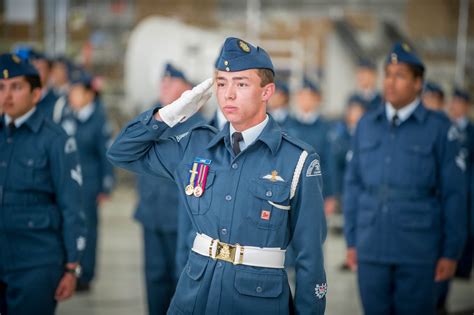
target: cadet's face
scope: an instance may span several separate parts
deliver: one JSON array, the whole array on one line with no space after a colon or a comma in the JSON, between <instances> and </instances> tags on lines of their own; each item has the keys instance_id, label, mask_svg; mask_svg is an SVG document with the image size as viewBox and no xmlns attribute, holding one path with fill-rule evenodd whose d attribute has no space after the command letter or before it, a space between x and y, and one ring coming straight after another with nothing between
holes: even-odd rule
<instances>
[{"instance_id":1,"label":"cadet's face","mask_svg":"<svg viewBox=\"0 0 474 315\"><path fill-rule=\"evenodd\" d=\"M225 117L237 131L242 131L254 126L261 122L265 119L266 111L266 105L268 101L273 94L276 86L272 83L270 83L261 88L261 78L259 77L256 69L251 69L242 71L234 72L217 71L216 76L216 94L220 108Z\"/></svg>"},{"instance_id":2,"label":"cadet's face","mask_svg":"<svg viewBox=\"0 0 474 315\"><path fill-rule=\"evenodd\" d=\"M269 100L268 103L268 107L271 111L272 110L289 107L288 106L288 96L280 90L276 90L275 92Z\"/></svg>"},{"instance_id":3,"label":"cadet's face","mask_svg":"<svg viewBox=\"0 0 474 315\"><path fill-rule=\"evenodd\" d=\"M3 108L4 113L15 119L22 116L34 107L41 97L41 89L37 88L32 91L30 85L23 76L5 79L0 80L0 108Z\"/></svg>"},{"instance_id":4,"label":"cadet's face","mask_svg":"<svg viewBox=\"0 0 474 315\"><path fill-rule=\"evenodd\" d=\"M355 127L365 111L363 107L360 104L356 103L355 104L351 104L347 109L346 114L346 121L347 125L351 128Z\"/></svg>"},{"instance_id":5,"label":"cadet's face","mask_svg":"<svg viewBox=\"0 0 474 315\"><path fill-rule=\"evenodd\" d=\"M296 103L299 110L304 113L309 113L318 110L320 105L321 99L320 95L316 93L309 89L304 89L300 90L297 94L296 99Z\"/></svg>"},{"instance_id":6,"label":"cadet's face","mask_svg":"<svg viewBox=\"0 0 474 315\"><path fill-rule=\"evenodd\" d=\"M55 62L52 67L50 75L50 79L52 84L56 86L60 86L67 83L68 81L68 72L67 68L65 64L61 62Z\"/></svg>"},{"instance_id":7,"label":"cadet's face","mask_svg":"<svg viewBox=\"0 0 474 315\"><path fill-rule=\"evenodd\" d=\"M41 82L43 87L46 87L48 83L49 74L50 70L49 65L47 61L43 59L36 59L38 60L33 60L32 63L39 73L40 75Z\"/></svg>"},{"instance_id":8,"label":"cadet's face","mask_svg":"<svg viewBox=\"0 0 474 315\"><path fill-rule=\"evenodd\" d=\"M83 85L79 84L75 84L71 86L68 96L70 106L75 110L79 110L87 105L92 102L93 98L93 92L85 88Z\"/></svg>"},{"instance_id":9,"label":"cadet's face","mask_svg":"<svg viewBox=\"0 0 474 315\"><path fill-rule=\"evenodd\" d=\"M436 111L442 111L444 106L442 98L438 96L438 94L430 92L424 92L422 96L422 100L424 104L427 108Z\"/></svg>"},{"instance_id":10,"label":"cadet's face","mask_svg":"<svg viewBox=\"0 0 474 315\"><path fill-rule=\"evenodd\" d=\"M356 77L357 83L360 89L366 90L367 89L374 89L374 88L376 84L376 72L370 69L364 68L360 68L357 72Z\"/></svg>"},{"instance_id":11,"label":"cadet's face","mask_svg":"<svg viewBox=\"0 0 474 315\"><path fill-rule=\"evenodd\" d=\"M469 111L469 103L465 102L464 100L454 96L450 103L449 110L449 115L454 119L456 119L464 117L468 115Z\"/></svg>"},{"instance_id":12,"label":"cadet's face","mask_svg":"<svg viewBox=\"0 0 474 315\"><path fill-rule=\"evenodd\" d=\"M390 64L385 67L385 75L383 83L384 89L384 97L389 102L397 109L405 106L414 101L421 90L422 86L422 82L421 78L415 78L415 77L409 67L405 64Z\"/></svg>"},{"instance_id":13,"label":"cadet's face","mask_svg":"<svg viewBox=\"0 0 474 315\"><path fill-rule=\"evenodd\" d=\"M165 77L161 80L160 89L160 94L159 92L160 101L163 106L168 105L179 98L184 91L191 89L191 86L180 78Z\"/></svg>"}]
</instances>

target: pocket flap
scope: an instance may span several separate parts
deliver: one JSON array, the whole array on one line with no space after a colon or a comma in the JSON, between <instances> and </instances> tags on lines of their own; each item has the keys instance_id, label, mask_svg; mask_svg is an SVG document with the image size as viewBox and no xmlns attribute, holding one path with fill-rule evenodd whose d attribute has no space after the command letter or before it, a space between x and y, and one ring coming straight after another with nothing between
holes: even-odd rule
<instances>
[{"instance_id":1,"label":"pocket flap","mask_svg":"<svg viewBox=\"0 0 474 315\"><path fill-rule=\"evenodd\" d=\"M432 150L432 149L430 145L413 144L405 146L405 149L411 153L424 155L428 155L431 154Z\"/></svg>"},{"instance_id":2,"label":"pocket flap","mask_svg":"<svg viewBox=\"0 0 474 315\"><path fill-rule=\"evenodd\" d=\"M11 228L16 229L43 229L49 227L51 223L50 217L48 213L40 213L38 214L16 214L12 215L11 220Z\"/></svg>"},{"instance_id":3,"label":"pocket flap","mask_svg":"<svg viewBox=\"0 0 474 315\"><path fill-rule=\"evenodd\" d=\"M282 285L283 279L281 275L275 274L266 274L250 272L242 270L238 270L236 273L234 285L235 288L240 294L257 297L261 297L274 298L279 296L282 292Z\"/></svg>"},{"instance_id":4,"label":"pocket flap","mask_svg":"<svg viewBox=\"0 0 474 315\"><path fill-rule=\"evenodd\" d=\"M191 279L195 280L199 280L202 276L207 266L207 264L209 259L207 257L201 256L192 252L191 251L188 262L185 268L186 273Z\"/></svg>"},{"instance_id":5,"label":"pocket flap","mask_svg":"<svg viewBox=\"0 0 474 315\"><path fill-rule=\"evenodd\" d=\"M22 165L29 168L42 168L46 167L47 163L47 159L45 158L40 158L36 159L30 158L20 158L19 160Z\"/></svg>"},{"instance_id":6,"label":"pocket flap","mask_svg":"<svg viewBox=\"0 0 474 315\"><path fill-rule=\"evenodd\" d=\"M431 212L420 212L422 211L416 212L412 212L398 213L398 220L399 226L405 229L416 229L414 230L423 229L427 229L432 226L433 218Z\"/></svg>"},{"instance_id":7,"label":"pocket flap","mask_svg":"<svg viewBox=\"0 0 474 315\"><path fill-rule=\"evenodd\" d=\"M274 202L280 203L284 203L285 201L289 200L290 192L290 185L286 183L278 182L270 182L265 179L255 179L250 182L249 189L253 195L260 199L268 200Z\"/></svg>"},{"instance_id":8,"label":"pocket flap","mask_svg":"<svg viewBox=\"0 0 474 315\"><path fill-rule=\"evenodd\" d=\"M378 140L365 140L360 142L360 146L359 147L360 151L371 150L375 148L379 145L380 141Z\"/></svg>"}]
</instances>

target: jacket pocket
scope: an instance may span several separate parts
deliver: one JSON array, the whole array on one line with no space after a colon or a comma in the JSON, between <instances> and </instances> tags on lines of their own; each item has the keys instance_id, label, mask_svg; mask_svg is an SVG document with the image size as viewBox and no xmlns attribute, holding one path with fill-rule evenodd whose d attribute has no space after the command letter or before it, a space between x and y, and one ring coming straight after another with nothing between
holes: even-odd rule
<instances>
[{"instance_id":1,"label":"jacket pocket","mask_svg":"<svg viewBox=\"0 0 474 315\"><path fill-rule=\"evenodd\" d=\"M207 268L209 258L200 255L193 252L191 252L187 263L179 279L174 296L171 304L186 314L194 312L196 302L198 298L203 280L203 276Z\"/></svg>"},{"instance_id":2,"label":"jacket pocket","mask_svg":"<svg viewBox=\"0 0 474 315\"><path fill-rule=\"evenodd\" d=\"M276 182L271 182L265 179L252 179L249 184L249 190L251 194L252 201L250 202L250 206L247 210L247 219L253 224L262 229L268 229L273 230L278 228L283 225L288 216L289 211L291 211L290 204L290 186L288 183Z\"/></svg>"}]
</instances>

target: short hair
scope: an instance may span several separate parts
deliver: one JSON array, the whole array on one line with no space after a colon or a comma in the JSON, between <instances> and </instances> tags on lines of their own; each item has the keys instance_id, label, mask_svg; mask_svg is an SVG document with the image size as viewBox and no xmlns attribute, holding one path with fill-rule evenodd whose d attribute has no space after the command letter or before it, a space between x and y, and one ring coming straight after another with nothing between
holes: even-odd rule
<instances>
[{"instance_id":1,"label":"short hair","mask_svg":"<svg viewBox=\"0 0 474 315\"><path fill-rule=\"evenodd\" d=\"M424 76L424 71L425 71L423 67L421 66L411 64L407 64L408 67L412 73L415 78L419 78L423 80Z\"/></svg>"},{"instance_id":2,"label":"short hair","mask_svg":"<svg viewBox=\"0 0 474 315\"><path fill-rule=\"evenodd\" d=\"M260 86L263 87L270 83L274 83L274 75L272 70L264 68L260 69L257 69L257 73L261 80Z\"/></svg>"},{"instance_id":3,"label":"short hair","mask_svg":"<svg viewBox=\"0 0 474 315\"><path fill-rule=\"evenodd\" d=\"M29 76L24 76L25 80L27 81L30 86L31 91L32 91L37 88L41 89L42 87L41 80L39 76L40 75L27 75Z\"/></svg>"}]
</instances>

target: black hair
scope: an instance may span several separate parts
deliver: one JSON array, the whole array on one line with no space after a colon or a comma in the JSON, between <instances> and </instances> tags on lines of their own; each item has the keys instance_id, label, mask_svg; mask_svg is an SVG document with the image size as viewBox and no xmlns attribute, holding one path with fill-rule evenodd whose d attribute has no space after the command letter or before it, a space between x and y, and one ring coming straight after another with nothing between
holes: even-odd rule
<instances>
[{"instance_id":1,"label":"black hair","mask_svg":"<svg viewBox=\"0 0 474 315\"><path fill-rule=\"evenodd\" d=\"M408 67L412 73L415 78L420 78L422 81L424 78L424 74L425 70L424 67L417 65L407 64Z\"/></svg>"},{"instance_id":2,"label":"black hair","mask_svg":"<svg viewBox=\"0 0 474 315\"><path fill-rule=\"evenodd\" d=\"M25 76L25 80L29 83L31 91L37 88L41 89L42 87L41 80L39 76L40 75L27 75L29 76Z\"/></svg>"}]
</instances>

